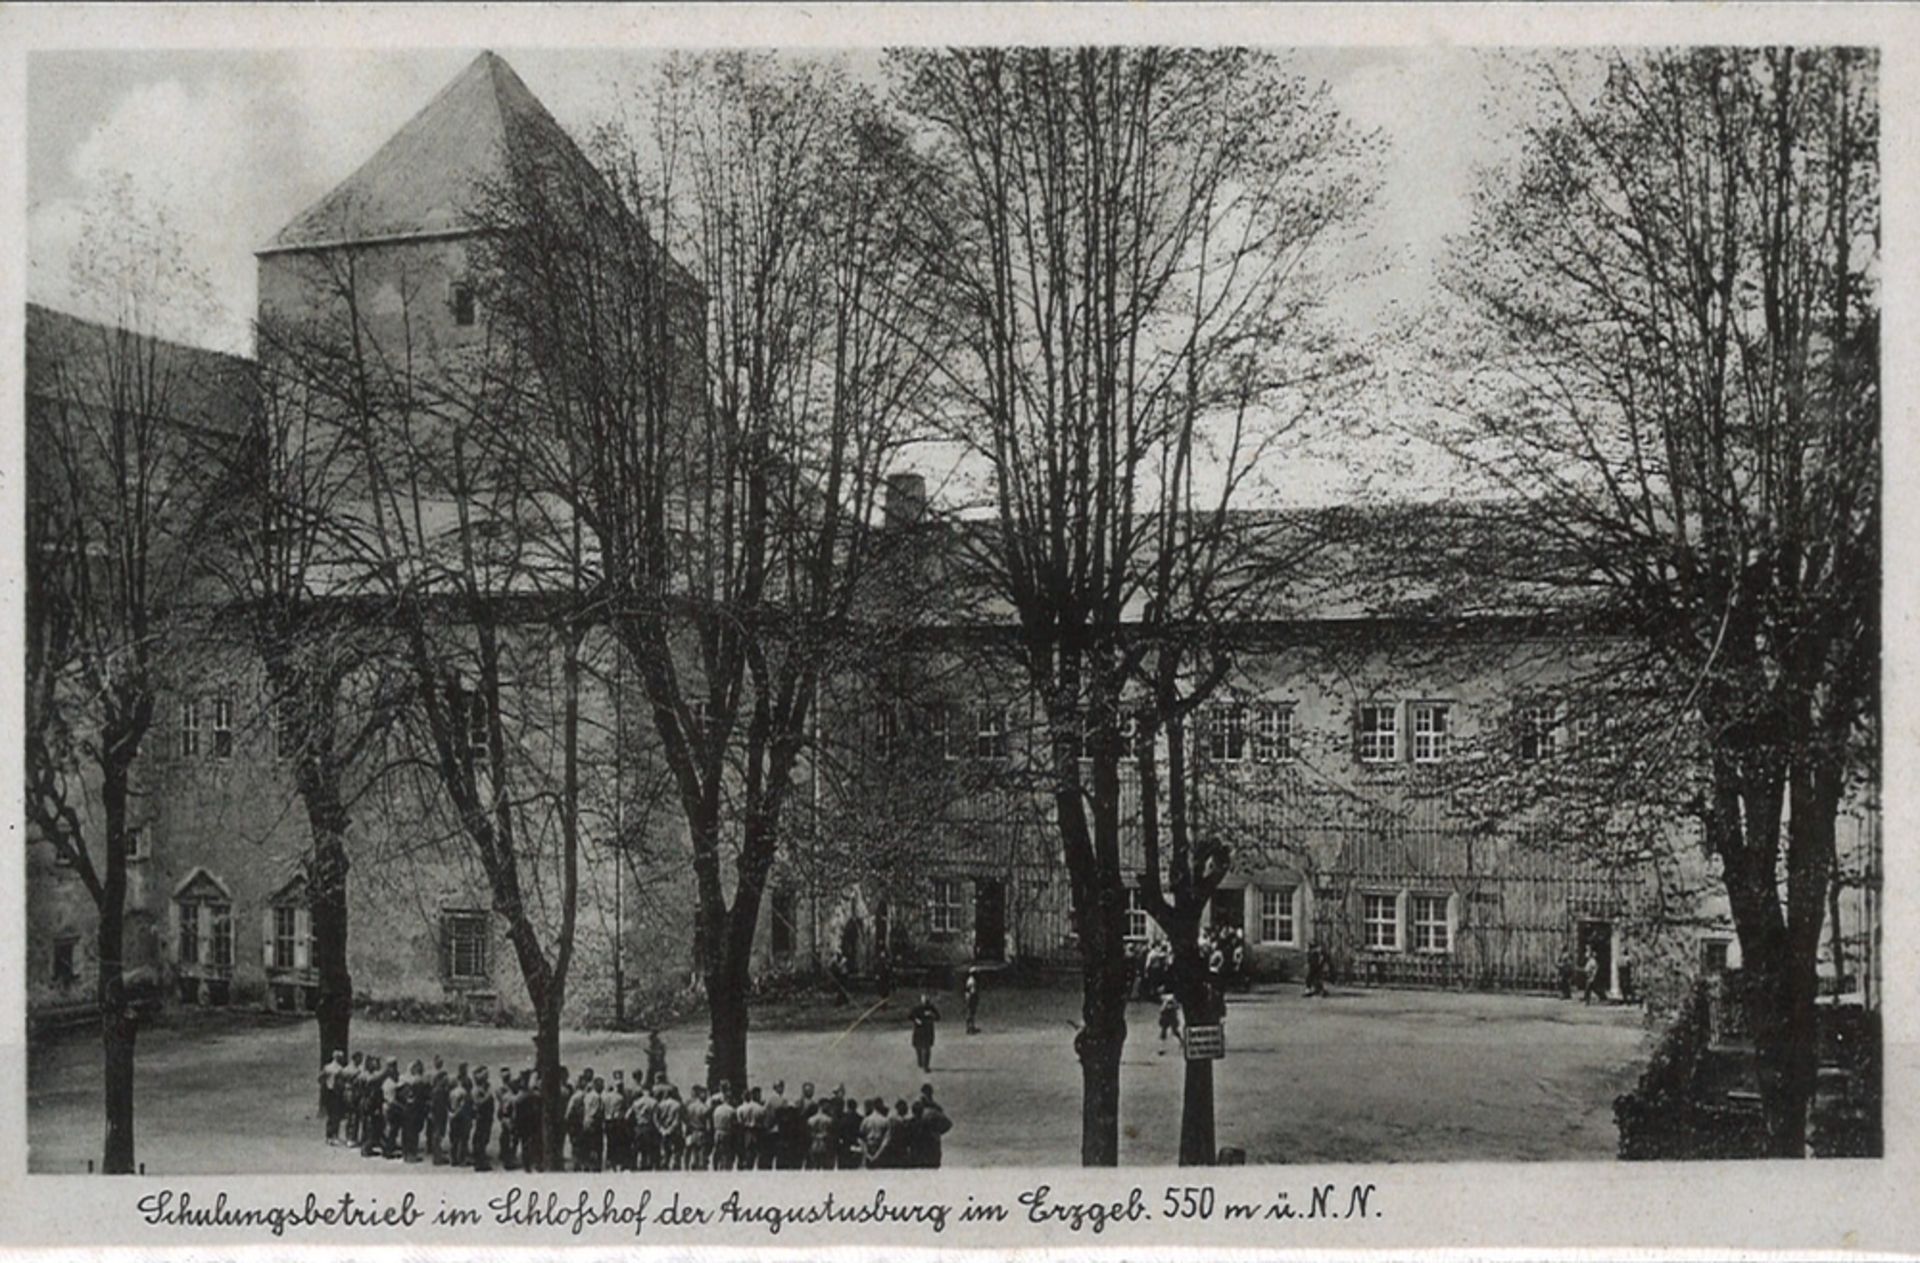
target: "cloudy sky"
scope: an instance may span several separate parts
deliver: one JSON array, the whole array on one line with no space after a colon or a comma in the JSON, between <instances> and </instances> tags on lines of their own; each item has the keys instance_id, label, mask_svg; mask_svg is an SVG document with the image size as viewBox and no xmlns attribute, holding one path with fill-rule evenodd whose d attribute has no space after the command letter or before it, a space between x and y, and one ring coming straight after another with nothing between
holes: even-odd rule
<instances>
[{"instance_id":1,"label":"cloudy sky","mask_svg":"<svg viewBox=\"0 0 1920 1263\"><path fill-rule=\"evenodd\" d=\"M180 239L184 265L211 282L215 313L170 333L229 349L247 350L254 299L254 249L353 170L476 55L478 49L412 49L392 52L39 52L31 57L28 80L29 288L32 299L83 314L96 314L68 269L81 229L121 184L141 205L162 207ZM1514 138L1495 110L1513 68L1465 50L1401 49L1310 51L1297 56L1302 71L1327 83L1339 105L1361 126L1381 131L1386 147L1382 194L1365 241L1354 256L1355 272L1367 272L1344 295L1347 315L1369 322L1423 295L1446 235L1464 226L1474 168L1510 158ZM656 62L645 53L504 49L499 50L565 126L579 136L645 84Z\"/></svg>"}]
</instances>

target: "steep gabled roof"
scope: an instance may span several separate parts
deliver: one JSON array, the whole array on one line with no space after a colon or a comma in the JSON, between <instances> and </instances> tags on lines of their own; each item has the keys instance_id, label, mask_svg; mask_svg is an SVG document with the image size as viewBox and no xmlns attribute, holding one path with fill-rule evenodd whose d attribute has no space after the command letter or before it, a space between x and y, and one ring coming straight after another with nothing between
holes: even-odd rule
<instances>
[{"instance_id":1,"label":"steep gabled roof","mask_svg":"<svg viewBox=\"0 0 1920 1263\"><path fill-rule=\"evenodd\" d=\"M513 160L531 157L556 165L597 189L605 188L597 171L542 103L504 60L490 51L481 54L346 180L283 228L259 253L264 254L386 239L462 232L469 228L476 191L507 176Z\"/></svg>"}]
</instances>

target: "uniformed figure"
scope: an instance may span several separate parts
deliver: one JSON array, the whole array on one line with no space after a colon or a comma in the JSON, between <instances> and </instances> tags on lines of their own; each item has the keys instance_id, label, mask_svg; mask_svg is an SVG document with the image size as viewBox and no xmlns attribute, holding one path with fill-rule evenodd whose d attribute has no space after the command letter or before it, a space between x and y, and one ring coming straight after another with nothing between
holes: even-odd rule
<instances>
[{"instance_id":1,"label":"uniformed figure","mask_svg":"<svg viewBox=\"0 0 1920 1263\"><path fill-rule=\"evenodd\" d=\"M544 1100L539 1076L531 1070L523 1073L520 1090L515 1101L515 1124L520 1146L523 1170L544 1171L552 1169L558 1156L546 1154L546 1138L544 1128Z\"/></svg>"},{"instance_id":2,"label":"uniformed figure","mask_svg":"<svg viewBox=\"0 0 1920 1263\"><path fill-rule=\"evenodd\" d=\"M926 994L922 993L919 1002L907 1015L912 1025L912 1041L918 1066L923 1073L931 1070L931 1058L935 1040L935 1027L941 1016Z\"/></svg>"},{"instance_id":3,"label":"uniformed figure","mask_svg":"<svg viewBox=\"0 0 1920 1263\"><path fill-rule=\"evenodd\" d=\"M919 1166L937 1168L943 1163L943 1137L952 1127L952 1120L935 1100L933 1084L927 1083L922 1086L920 1098L915 1107L919 1125L917 1131Z\"/></svg>"},{"instance_id":4,"label":"uniformed figure","mask_svg":"<svg viewBox=\"0 0 1920 1263\"><path fill-rule=\"evenodd\" d=\"M864 1164L865 1156L862 1134L862 1113L858 1102L846 1097L843 1088L836 1088L835 1098L838 1103L835 1121L835 1153L839 1169L858 1169Z\"/></svg>"},{"instance_id":5,"label":"uniformed figure","mask_svg":"<svg viewBox=\"0 0 1920 1263\"><path fill-rule=\"evenodd\" d=\"M815 1109L807 1120L808 1144L806 1168L812 1170L834 1169L836 1165L835 1144L840 1102L829 1100Z\"/></svg>"},{"instance_id":6,"label":"uniformed figure","mask_svg":"<svg viewBox=\"0 0 1920 1263\"><path fill-rule=\"evenodd\" d=\"M717 1170L734 1170L738 1161L740 1141L737 1108L733 1105L730 1085L724 1080L717 1089L709 1114L712 1144L712 1169Z\"/></svg>"},{"instance_id":7,"label":"uniformed figure","mask_svg":"<svg viewBox=\"0 0 1920 1263\"><path fill-rule=\"evenodd\" d=\"M383 1155L388 1159L401 1159L404 1155L404 1136L408 1101L404 1081L396 1058L388 1058L382 1088L385 1134Z\"/></svg>"},{"instance_id":8,"label":"uniformed figure","mask_svg":"<svg viewBox=\"0 0 1920 1263\"><path fill-rule=\"evenodd\" d=\"M502 1169L516 1169L520 1164L517 1124L517 1101L518 1093L514 1077L508 1067L502 1066L499 1072L499 1084L495 1094L495 1100L499 1131L499 1161Z\"/></svg>"},{"instance_id":9,"label":"uniformed figure","mask_svg":"<svg viewBox=\"0 0 1920 1263\"><path fill-rule=\"evenodd\" d=\"M657 1169L659 1162L658 1134L655 1128L654 1118L657 1102L653 1093L642 1086L629 1106L629 1120L635 1139L636 1150L635 1159L637 1168L645 1172Z\"/></svg>"},{"instance_id":10,"label":"uniformed figure","mask_svg":"<svg viewBox=\"0 0 1920 1263\"><path fill-rule=\"evenodd\" d=\"M360 1104L360 1139L362 1156L369 1157L385 1154L384 1100L385 1072L379 1068L378 1059L371 1055L364 1064Z\"/></svg>"},{"instance_id":11,"label":"uniformed figure","mask_svg":"<svg viewBox=\"0 0 1920 1263\"><path fill-rule=\"evenodd\" d=\"M446 1135L449 1122L451 1079L445 1068L434 1070L429 1096L426 1137L427 1154L433 1165L446 1165L448 1160L445 1148Z\"/></svg>"},{"instance_id":12,"label":"uniformed figure","mask_svg":"<svg viewBox=\"0 0 1920 1263\"><path fill-rule=\"evenodd\" d=\"M359 1140L360 1093L364 1074L363 1066L365 1054L361 1051L354 1051L350 1059L347 1071L342 1080L344 1143L349 1147L357 1147Z\"/></svg>"},{"instance_id":13,"label":"uniformed figure","mask_svg":"<svg viewBox=\"0 0 1920 1263\"><path fill-rule=\"evenodd\" d=\"M667 1050L658 1028L650 1030L647 1046L647 1075L644 1087L650 1089L658 1083L668 1080L667 1065Z\"/></svg>"},{"instance_id":14,"label":"uniformed figure","mask_svg":"<svg viewBox=\"0 0 1920 1263\"><path fill-rule=\"evenodd\" d=\"M605 1121L605 1142L604 1165L608 1171L626 1171L635 1169L635 1151L630 1113L633 1097L622 1071L615 1069L612 1073L603 1101Z\"/></svg>"},{"instance_id":15,"label":"uniformed figure","mask_svg":"<svg viewBox=\"0 0 1920 1263\"><path fill-rule=\"evenodd\" d=\"M403 1145L405 1161L416 1162L421 1160L420 1140L427 1123L431 1105L431 1085L426 1076L424 1063L417 1059L411 1063L406 1082L403 1105Z\"/></svg>"},{"instance_id":16,"label":"uniformed figure","mask_svg":"<svg viewBox=\"0 0 1920 1263\"><path fill-rule=\"evenodd\" d=\"M677 1088L667 1082L656 1086L652 1115L652 1131L655 1137L654 1145L657 1155L657 1170L676 1170L682 1166L685 1145L684 1134L685 1110Z\"/></svg>"},{"instance_id":17,"label":"uniformed figure","mask_svg":"<svg viewBox=\"0 0 1920 1263\"><path fill-rule=\"evenodd\" d=\"M739 1168L745 1170L758 1168L761 1160L765 1123L765 1106L762 1090L756 1086L748 1089L745 1100L737 1107L736 1120L739 1137Z\"/></svg>"},{"instance_id":18,"label":"uniformed figure","mask_svg":"<svg viewBox=\"0 0 1920 1263\"><path fill-rule=\"evenodd\" d=\"M325 1122L325 1138L328 1145L338 1145L344 1104L348 1069L344 1050L335 1050L331 1059L322 1069L319 1076L320 1096Z\"/></svg>"},{"instance_id":19,"label":"uniformed figure","mask_svg":"<svg viewBox=\"0 0 1920 1263\"><path fill-rule=\"evenodd\" d=\"M971 1034L980 1033L977 1019L980 1000L980 986L977 970L970 967L967 972L963 988L966 1018L966 1033Z\"/></svg>"},{"instance_id":20,"label":"uniformed figure","mask_svg":"<svg viewBox=\"0 0 1920 1263\"><path fill-rule=\"evenodd\" d=\"M484 1172L490 1169L488 1149L494 1124L496 1103L490 1084L487 1070L484 1066L479 1068L475 1076L472 1100L473 1124L471 1148L474 1170Z\"/></svg>"},{"instance_id":21,"label":"uniformed figure","mask_svg":"<svg viewBox=\"0 0 1920 1263\"><path fill-rule=\"evenodd\" d=\"M466 1064L462 1063L451 1083L448 1094L449 1162L456 1168L468 1165L473 1121L473 1099L472 1084Z\"/></svg>"},{"instance_id":22,"label":"uniformed figure","mask_svg":"<svg viewBox=\"0 0 1920 1263\"><path fill-rule=\"evenodd\" d=\"M694 1084L691 1089L690 1099L685 1103L685 1118L684 1127L687 1139L686 1168L692 1170L705 1170L709 1165L713 1143L708 1095L704 1084Z\"/></svg>"},{"instance_id":23,"label":"uniformed figure","mask_svg":"<svg viewBox=\"0 0 1920 1263\"><path fill-rule=\"evenodd\" d=\"M572 1158L572 1169L579 1171L592 1169L586 1163L584 1150L587 1121L586 1115L588 1090L592 1083L592 1070L588 1068L582 1072L582 1077L577 1089L569 1093L564 1108L565 1127L568 1145Z\"/></svg>"}]
</instances>

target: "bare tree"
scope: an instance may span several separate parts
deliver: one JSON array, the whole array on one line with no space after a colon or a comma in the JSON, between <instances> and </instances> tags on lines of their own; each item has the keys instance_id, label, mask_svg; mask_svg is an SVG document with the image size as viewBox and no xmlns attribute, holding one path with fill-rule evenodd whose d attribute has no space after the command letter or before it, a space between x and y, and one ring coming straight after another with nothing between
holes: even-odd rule
<instances>
[{"instance_id":1,"label":"bare tree","mask_svg":"<svg viewBox=\"0 0 1920 1263\"><path fill-rule=\"evenodd\" d=\"M134 1080L136 1017L125 977L130 813L136 766L180 653L179 608L189 600L194 551L218 497L204 475L219 449L233 438L218 425L239 413L245 382L232 360L164 341L153 333L171 308L194 293L194 278L176 269L177 251L166 224L124 197L114 213L93 223L79 250L90 292L112 311L109 323L84 322L43 311L29 311L28 484L26 636L26 813L35 840L51 847L81 878L97 910L98 998L104 1059L105 1174L135 1171Z\"/></svg>"},{"instance_id":2,"label":"bare tree","mask_svg":"<svg viewBox=\"0 0 1920 1263\"><path fill-rule=\"evenodd\" d=\"M896 59L903 99L925 123L947 179L935 240L945 317L957 324L958 353L945 359L957 434L984 464L995 521L976 557L985 588L1012 606L1018 621L1016 663L1047 714L1047 785L1069 872L1083 969L1082 1158L1090 1166L1118 1161L1119 1064L1125 1036L1125 921L1130 874L1123 861L1121 787L1140 680L1200 682L1147 694L1149 730L1181 716L1222 674L1205 645L1210 619L1229 610L1231 552L1209 551L1259 454L1285 426L1265 414L1266 398L1286 376L1266 349L1320 350L1308 328L1317 251L1365 201L1354 141L1320 95L1287 76L1272 57L1243 50L1059 49L910 53ZM1164 924L1189 928L1217 876L1180 835L1165 879L1154 855L1152 910ZM1142 636L1131 627L1145 607L1159 632ZM1174 647L1197 629L1196 652Z\"/></svg>"},{"instance_id":3,"label":"bare tree","mask_svg":"<svg viewBox=\"0 0 1920 1263\"><path fill-rule=\"evenodd\" d=\"M862 649L852 623L875 552L881 479L914 412L924 354L901 330L917 252L902 249L908 206L923 180L902 137L873 103L827 68L785 68L770 58L722 56L672 66L641 128L604 136L606 180L588 185L518 177L493 200L493 300L539 385L542 417L518 463L591 534L608 618L643 691L688 830L695 883L695 954L709 1003L715 1080L744 1081L752 950L769 872L787 838L821 685ZM578 454L581 477L558 477L557 452Z\"/></svg>"},{"instance_id":4,"label":"bare tree","mask_svg":"<svg viewBox=\"0 0 1920 1263\"><path fill-rule=\"evenodd\" d=\"M1450 284L1462 304L1440 397L1448 413L1436 436L1505 496L1481 527L1536 543L1518 574L1563 607L1606 615L1627 658L1613 673L1639 706L1609 737L1642 773L1628 788L1665 796L1696 822L1721 870L1751 987L1760 1087L1774 1153L1802 1155L1816 1062L1816 958L1835 865L1835 816L1877 774L1880 553L1877 60L1871 52L1772 48L1613 55L1546 66L1524 161L1515 179L1483 189L1476 228L1462 244ZM1686 769L1686 793L1673 793L1674 767Z\"/></svg>"},{"instance_id":5,"label":"bare tree","mask_svg":"<svg viewBox=\"0 0 1920 1263\"><path fill-rule=\"evenodd\" d=\"M313 840L306 870L318 991L316 1020L320 1061L348 1047L353 1001L349 956L349 833L356 801L380 783L381 738L407 700L403 676L394 670L392 617L354 569L349 521L365 504L358 456L322 385L339 366L334 348L288 322L263 322L244 432L226 454L225 480L244 493L244 511L229 514L204 561L267 679L269 735L278 756L289 761Z\"/></svg>"}]
</instances>

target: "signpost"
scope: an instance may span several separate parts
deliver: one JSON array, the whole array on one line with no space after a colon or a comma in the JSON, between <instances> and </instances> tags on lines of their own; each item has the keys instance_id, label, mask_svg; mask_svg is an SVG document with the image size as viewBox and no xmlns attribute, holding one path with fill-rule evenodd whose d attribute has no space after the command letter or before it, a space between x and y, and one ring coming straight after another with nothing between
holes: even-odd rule
<instances>
[{"instance_id":1,"label":"signpost","mask_svg":"<svg viewBox=\"0 0 1920 1263\"><path fill-rule=\"evenodd\" d=\"M1216 1025L1189 1026L1186 1033L1185 1054L1187 1061L1222 1060L1226 1053L1224 1026Z\"/></svg>"}]
</instances>

